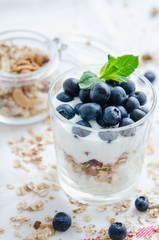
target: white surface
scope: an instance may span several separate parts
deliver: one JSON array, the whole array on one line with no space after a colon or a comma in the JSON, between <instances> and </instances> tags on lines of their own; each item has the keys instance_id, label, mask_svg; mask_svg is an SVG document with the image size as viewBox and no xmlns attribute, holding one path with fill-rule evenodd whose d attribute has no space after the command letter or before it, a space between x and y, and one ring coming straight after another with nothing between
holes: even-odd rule
<instances>
[{"instance_id":1,"label":"white surface","mask_svg":"<svg viewBox=\"0 0 159 240\"><path fill-rule=\"evenodd\" d=\"M114 0L83 0L79 1L67 0L68 1L60 0L28 0L24 1L18 0L0 0L0 31L19 28L36 30L52 37L56 36L62 33L77 29L94 32L96 34L103 34L107 40L110 40L114 50L120 54L128 52L139 54L147 52L154 53L159 57L159 47L158 43L159 35L159 15L152 17L151 12L153 6L159 7L159 1L155 0L150 1L146 0L112 1ZM27 216L31 217L31 225L37 220L44 222L44 216L48 214L53 215L55 210L62 211L66 211L69 213L76 208L75 205L70 205L66 196L61 192L52 192L51 195L56 196L55 199L45 204L44 210L33 213L25 212L18 214L16 207L18 202L24 199L31 202L40 198L31 193L23 197L18 197L15 192L16 188L24 183L31 181L38 183L43 182L43 172L37 170L33 164L31 172L27 173L22 170L19 170L12 167L14 156L10 151L7 142L19 136L28 136L26 130L28 126L24 127L12 127L0 125L0 158L1 162L0 175L0 228L4 228L5 232L0 236L0 240L11 240L19 238L14 237L14 230L13 225L8 218L18 215ZM123 221L125 212L116 217L111 207L105 212L99 212L93 207L89 207L86 212L92 216L91 223L96 225L99 231L101 227L108 226L107 216L115 217L117 221ZM58 240L60 237L64 240L70 239L77 240L86 237L85 232L81 233L76 233L74 228L70 228L67 232L62 234L58 233L50 239ZM158 144L159 140L159 131L156 124L151 134L151 142L154 143L155 153L151 156L147 156L145 163L155 158L157 159L159 154ZM44 154L44 162L49 163L55 161L54 149L53 146L49 146ZM140 188L150 189L153 186L151 180L146 177L146 168L144 168L143 174L140 183ZM132 207L128 212L135 215L131 220L136 226L141 227L138 223L137 218L140 214L135 210L132 202ZM33 231L33 227L29 228L28 224L24 224L20 231L23 237L28 235ZM80 226L89 225L83 219L83 214L77 214L75 221L80 223ZM37 132L43 131L44 123L39 123L29 127L36 128ZM153 69L158 75L158 66L153 64L149 64L146 69ZM16 187L12 190L8 190L5 184L12 184ZM155 117L157 122L159 113L156 110ZM129 3L127 7L123 6L125 2ZM159 90L157 82L155 86Z\"/></svg>"}]
</instances>

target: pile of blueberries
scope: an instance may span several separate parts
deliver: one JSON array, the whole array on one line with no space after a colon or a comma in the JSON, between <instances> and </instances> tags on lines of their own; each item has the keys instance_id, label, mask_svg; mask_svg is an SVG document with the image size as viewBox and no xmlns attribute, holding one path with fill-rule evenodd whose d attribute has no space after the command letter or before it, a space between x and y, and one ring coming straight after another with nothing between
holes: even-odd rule
<instances>
[{"instance_id":1,"label":"pile of blueberries","mask_svg":"<svg viewBox=\"0 0 159 240\"><path fill-rule=\"evenodd\" d=\"M67 213L63 212L60 212L56 213L53 219L53 221L52 223L54 228L59 231L62 232L64 232L70 228L71 224L71 218ZM109 237L113 240L124 240L127 235L127 231L126 227L123 223L119 222L115 222L111 224L108 230ZM148 198L147 198L144 196L139 196L135 201L135 206L137 210L143 212L147 211L149 204Z\"/></svg>"},{"instance_id":2,"label":"pile of blueberries","mask_svg":"<svg viewBox=\"0 0 159 240\"><path fill-rule=\"evenodd\" d=\"M132 124L137 121L144 117L148 112L147 108L144 106L147 101L147 98L145 93L141 91L135 91L135 83L131 80L127 83L116 81L110 80L106 83L101 81L97 83L89 90L84 90L80 89L78 84L79 80L74 78L70 78L64 81L63 86L64 92L59 93L56 97L59 100L66 103L58 106L57 111L64 117L69 120L73 118L77 113L82 119L76 123L86 127L91 127L89 120L96 120L99 125L103 128L110 128L123 127ZM115 131L106 131L98 133L100 138L105 141L113 141L118 137L118 133ZM77 127L73 127L72 131L76 136L85 137L89 135L91 131ZM71 102L75 97L79 97L82 102L78 104L73 108L65 102ZM134 135L135 128L130 130L125 130L120 133L124 136L130 136Z\"/></svg>"}]
</instances>

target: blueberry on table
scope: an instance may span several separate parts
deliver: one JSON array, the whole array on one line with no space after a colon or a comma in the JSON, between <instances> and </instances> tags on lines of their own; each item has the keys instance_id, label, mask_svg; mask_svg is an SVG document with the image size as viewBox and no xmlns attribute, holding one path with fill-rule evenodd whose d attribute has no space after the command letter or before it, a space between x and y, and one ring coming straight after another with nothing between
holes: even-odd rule
<instances>
[{"instance_id":1,"label":"blueberry on table","mask_svg":"<svg viewBox=\"0 0 159 240\"><path fill-rule=\"evenodd\" d=\"M76 114L79 115L79 108L84 104L82 103L78 103L74 108Z\"/></svg>"},{"instance_id":2,"label":"blueberry on table","mask_svg":"<svg viewBox=\"0 0 159 240\"><path fill-rule=\"evenodd\" d=\"M111 224L108 230L108 234L111 239L114 240L123 240L127 235L127 231L126 227L123 223L119 222L113 222L115 223Z\"/></svg>"},{"instance_id":3,"label":"blueberry on table","mask_svg":"<svg viewBox=\"0 0 159 240\"><path fill-rule=\"evenodd\" d=\"M130 117L130 118L134 120L135 122L139 120L145 116L146 116L146 113L143 111L139 109L135 109L131 112Z\"/></svg>"},{"instance_id":4,"label":"blueberry on table","mask_svg":"<svg viewBox=\"0 0 159 240\"><path fill-rule=\"evenodd\" d=\"M109 86L107 84L103 82L99 82L95 84L92 88L90 92L90 97L92 101L98 103L102 105L105 104L110 97L111 93Z\"/></svg>"},{"instance_id":5,"label":"blueberry on table","mask_svg":"<svg viewBox=\"0 0 159 240\"><path fill-rule=\"evenodd\" d=\"M135 92L135 84L132 80L128 80L130 81L126 83L124 82L122 82L120 86L124 89L127 94L129 94L133 92L134 90Z\"/></svg>"},{"instance_id":6,"label":"blueberry on table","mask_svg":"<svg viewBox=\"0 0 159 240\"><path fill-rule=\"evenodd\" d=\"M139 196L135 201L135 205L137 209L138 210L142 212L146 211L148 209L149 203L148 198L144 196Z\"/></svg>"},{"instance_id":7,"label":"blueberry on table","mask_svg":"<svg viewBox=\"0 0 159 240\"><path fill-rule=\"evenodd\" d=\"M156 77L154 73L150 71L147 72L143 75L152 83L153 83Z\"/></svg>"},{"instance_id":8,"label":"blueberry on table","mask_svg":"<svg viewBox=\"0 0 159 240\"><path fill-rule=\"evenodd\" d=\"M111 91L111 100L112 104L116 106L117 105L121 105L124 101L126 98L126 93L124 89L122 87L118 86L116 87L114 87Z\"/></svg>"},{"instance_id":9,"label":"blueberry on table","mask_svg":"<svg viewBox=\"0 0 159 240\"><path fill-rule=\"evenodd\" d=\"M138 100L141 106L145 104L147 101L147 97L145 93L140 91L136 91L132 93L131 92L130 96L136 97Z\"/></svg>"},{"instance_id":10,"label":"blueberry on table","mask_svg":"<svg viewBox=\"0 0 159 240\"><path fill-rule=\"evenodd\" d=\"M119 127L122 127L130 125L134 123L134 122L131 118L127 117L128 118L123 118L120 122ZM134 127L126 130L121 131L121 133L120 134L125 137L133 136L135 133L135 128Z\"/></svg>"},{"instance_id":11,"label":"blueberry on table","mask_svg":"<svg viewBox=\"0 0 159 240\"><path fill-rule=\"evenodd\" d=\"M118 132L112 131L106 131L104 132L99 132L99 137L104 141L108 141L110 143L112 141L116 140L118 136Z\"/></svg>"},{"instance_id":12,"label":"blueberry on table","mask_svg":"<svg viewBox=\"0 0 159 240\"><path fill-rule=\"evenodd\" d=\"M79 96L80 100L84 103L92 102L91 98L90 97L90 90L85 90L81 89L79 92Z\"/></svg>"},{"instance_id":13,"label":"blueberry on table","mask_svg":"<svg viewBox=\"0 0 159 240\"><path fill-rule=\"evenodd\" d=\"M60 101L65 102L69 102L73 100L73 96L69 94L66 93L66 92L62 92L60 93L55 97Z\"/></svg>"},{"instance_id":14,"label":"blueberry on table","mask_svg":"<svg viewBox=\"0 0 159 240\"><path fill-rule=\"evenodd\" d=\"M140 106L140 104L137 98L132 96L131 96L125 100L123 104L123 105L127 111L129 113L133 111L135 109L139 108Z\"/></svg>"},{"instance_id":15,"label":"blueberry on table","mask_svg":"<svg viewBox=\"0 0 159 240\"><path fill-rule=\"evenodd\" d=\"M72 95L73 96L78 96L79 92L80 88L79 90L79 86L78 84L79 80L74 78L70 78L66 80L65 80L63 84L64 91L67 93Z\"/></svg>"},{"instance_id":16,"label":"blueberry on table","mask_svg":"<svg viewBox=\"0 0 159 240\"><path fill-rule=\"evenodd\" d=\"M147 114L149 111L145 106L140 107L139 109Z\"/></svg>"},{"instance_id":17,"label":"blueberry on table","mask_svg":"<svg viewBox=\"0 0 159 240\"><path fill-rule=\"evenodd\" d=\"M82 106L80 106L79 110L79 114L82 119L88 121L94 119L96 119L101 113L102 115L102 109L100 105L96 103L87 103L83 104Z\"/></svg>"},{"instance_id":18,"label":"blueberry on table","mask_svg":"<svg viewBox=\"0 0 159 240\"><path fill-rule=\"evenodd\" d=\"M78 127L73 127L72 129L72 133L81 137L85 137L89 135L89 134L92 132L85 129ZM87 121L81 120L75 123L78 124L82 126L88 127L92 127L91 126Z\"/></svg>"},{"instance_id":19,"label":"blueberry on table","mask_svg":"<svg viewBox=\"0 0 159 240\"><path fill-rule=\"evenodd\" d=\"M70 119L74 117L75 115L75 110L68 104L61 104L63 105L59 105L56 109L63 117L69 120Z\"/></svg>"},{"instance_id":20,"label":"blueberry on table","mask_svg":"<svg viewBox=\"0 0 159 240\"><path fill-rule=\"evenodd\" d=\"M106 108L105 109L103 113L103 120L104 120L106 124L114 126L113 125L119 124L118 123L120 122L121 118L121 113L119 109L114 106L110 106Z\"/></svg>"},{"instance_id":21,"label":"blueberry on table","mask_svg":"<svg viewBox=\"0 0 159 240\"><path fill-rule=\"evenodd\" d=\"M53 222L52 223L54 228L59 231L62 232L66 231L71 225L71 218L67 213L63 212L60 212L56 213L56 214L53 219Z\"/></svg>"},{"instance_id":22,"label":"blueberry on table","mask_svg":"<svg viewBox=\"0 0 159 240\"><path fill-rule=\"evenodd\" d=\"M120 110L122 118L124 118L128 117L128 114L126 110L123 106L115 106Z\"/></svg>"}]
</instances>

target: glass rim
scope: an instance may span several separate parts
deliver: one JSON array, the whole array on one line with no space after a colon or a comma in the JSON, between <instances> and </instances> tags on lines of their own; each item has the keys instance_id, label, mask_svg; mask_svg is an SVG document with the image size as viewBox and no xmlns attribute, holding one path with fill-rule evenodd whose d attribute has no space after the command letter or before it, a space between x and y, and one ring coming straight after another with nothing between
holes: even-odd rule
<instances>
[{"instance_id":1,"label":"glass rim","mask_svg":"<svg viewBox=\"0 0 159 240\"><path fill-rule=\"evenodd\" d=\"M1 81L5 83L5 81L7 78L7 84L9 79L10 84L11 83L16 80L17 83L18 81L18 80L24 77L27 81L27 78L33 77L37 75L42 73L44 71L48 69L55 61L57 57L58 50L57 49L56 43L51 39L43 34L36 31L24 29L13 29L15 30L10 30L4 31L0 33L0 37L5 34L12 33L20 33L24 32L25 33L29 33L34 34L43 38L45 39L47 44L47 41L50 45L50 52L52 53L51 58L45 65L41 67L37 70L27 73L18 74L14 73L12 73L0 72L0 79L2 78L3 80ZM3 39L5 40L0 40L0 44L1 43L8 40L6 39L7 40ZM25 37L21 37L24 38L25 40ZM34 39L33 37L32 39ZM5 77L6 79L4 79ZM13 38L14 40L14 37ZM31 37L30 38L31 40ZM52 51L53 50L55 51Z\"/></svg>"},{"instance_id":2,"label":"glass rim","mask_svg":"<svg viewBox=\"0 0 159 240\"><path fill-rule=\"evenodd\" d=\"M48 100L51 111L52 110L53 110L55 116L61 121L73 127L79 127L83 129L98 133L101 132L118 132L126 130L137 127L138 126L141 124L143 124L146 120L150 119L149 118L152 114L156 106L157 100L157 96L155 91L151 83L142 75L135 73L133 73L131 74L136 76L149 86L152 92L153 100L151 107L149 111L144 117L137 121L132 124L126 126L114 128L101 128L99 129L87 127L74 123L71 121L63 117L56 109L53 104L52 99L52 92L54 88L54 87L59 80L67 74L68 74L74 71L80 70L81 68L90 67L101 67L101 65L97 64L92 64L90 65L81 65L73 68L59 75L51 85L49 89L48 96ZM51 117L51 112L50 110L50 115ZM62 104L66 104L68 103L64 103Z\"/></svg>"}]
</instances>

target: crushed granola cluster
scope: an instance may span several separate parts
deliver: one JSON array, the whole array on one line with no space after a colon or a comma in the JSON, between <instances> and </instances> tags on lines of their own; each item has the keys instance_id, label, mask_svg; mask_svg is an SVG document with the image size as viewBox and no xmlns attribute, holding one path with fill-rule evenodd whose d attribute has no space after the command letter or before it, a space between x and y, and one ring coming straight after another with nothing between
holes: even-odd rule
<instances>
[{"instance_id":1,"label":"crushed granola cluster","mask_svg":"<svg viewBox=\"0 0 159 240\"><path fill-rule=\"evenodd\" d=\"M18 118L28 118L28 117L43 113L47 110L47 93L49 88L50 82L49 78L39 82L37 78L34 84L29 84L26 82L23 84L24 81L23 76L18 80L17 84L21 85L16 87L16 86L12 87L0 85L0 113L4 116ZM0 73L6 73L19 74L17 75L23 74L30 73L39 69L45 65L49 60L48 56L37 49L33 49L27 46L22 47L15 45L11 42L5 42L0 44Z\"/></svg>"}]
</instances>

